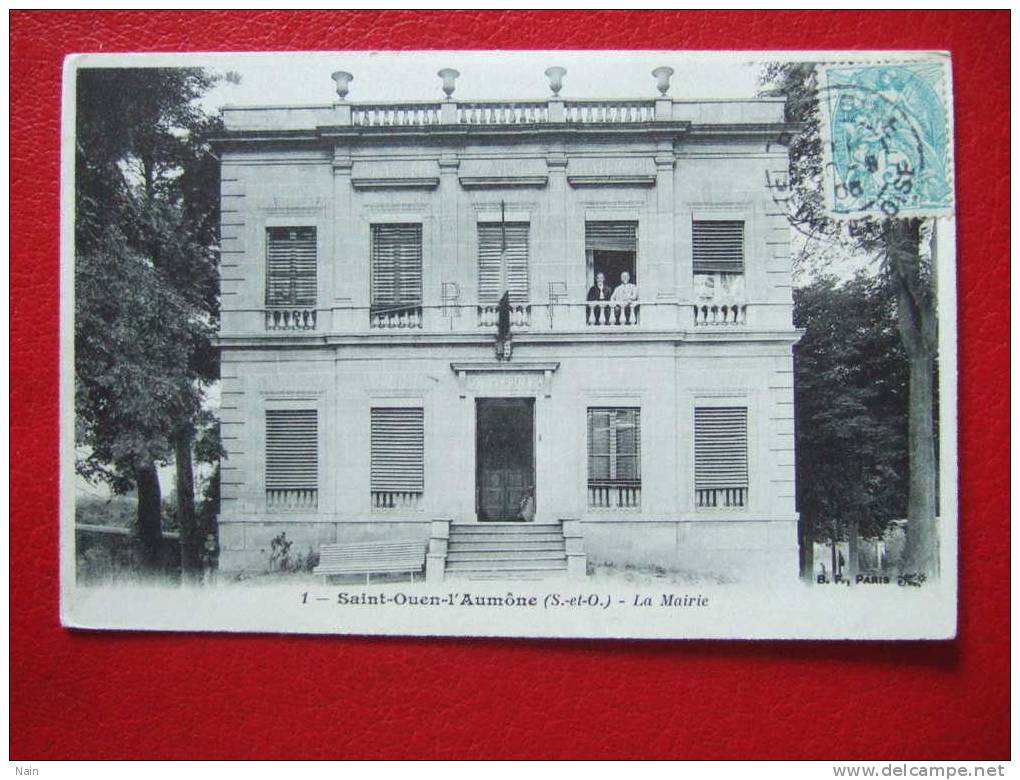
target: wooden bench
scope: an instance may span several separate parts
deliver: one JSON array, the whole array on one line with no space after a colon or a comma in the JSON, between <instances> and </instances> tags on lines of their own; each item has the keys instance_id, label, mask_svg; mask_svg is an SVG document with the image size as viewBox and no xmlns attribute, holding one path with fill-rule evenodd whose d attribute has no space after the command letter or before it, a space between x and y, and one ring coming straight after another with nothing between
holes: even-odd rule
<instances>
[{"instance_id":1,"label":"wooden bench","mask_svg":"<svg viewBox=\"0 0 1020 780\"><path fill-rule=\"evenodd\" d=\"M415 573L423 573L426 546L424 541L411 541L383 542L371 542L321 545L319 563L312 573L323 576L324 584L330 575L351 574L364 574L368 585L372 573L410 573L413 583Z\"/></svg>"}]
</instances>

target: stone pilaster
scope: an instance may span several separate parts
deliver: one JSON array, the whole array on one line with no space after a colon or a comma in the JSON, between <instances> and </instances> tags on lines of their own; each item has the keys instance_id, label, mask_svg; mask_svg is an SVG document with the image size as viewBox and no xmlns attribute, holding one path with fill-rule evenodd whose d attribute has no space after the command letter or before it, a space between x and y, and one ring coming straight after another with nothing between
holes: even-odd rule
<instances>
[{"instance_id":1,"label":"stone pilaster","mask_svg":"<svg viewBox=\"0 0 1020 780\"><path fill-rule=\"evenodd\" d=\"M332 236L332 247L328 263L320 263L320 268L326 267L332 270L329 286L329 299L322 303L331 309L329 320L321 318L327 322L331 322L331 328L334 332L348 330L355 324L350 320L354 314L349 308L357 301L367 301L368 291L368 274L357 272L355 260L356 252L356 237L350 227L352 221L353 197L351 182L352 160L349 148L338 144L334 149L332 164L333 178L332 201L332 223L329 231Z\"/></svg>"}]
</instances>

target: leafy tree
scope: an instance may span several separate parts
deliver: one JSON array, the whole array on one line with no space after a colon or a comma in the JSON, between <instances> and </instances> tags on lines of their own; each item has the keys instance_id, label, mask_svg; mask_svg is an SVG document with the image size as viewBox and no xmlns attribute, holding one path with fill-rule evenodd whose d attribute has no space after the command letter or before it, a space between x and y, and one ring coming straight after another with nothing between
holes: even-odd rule
<instances>
[{"instance_id":1,"label":"leafy tree","mask_svg":"<svg viewBox=\"0 0 1020 780\"><path fill-rule=\"evenodd\" d=\"M217 254L218 166L205 141L220 125L202 110L198 101L219 78L199 69L158 68L84 69L78 72L76 130L76 434L85 454L78 461L78 471L88 478L105 480L121 493L133 484L138 490L138 524L149 562L154 563L159 542L160 493L156 465L175 461L177 514L182 533L182 566L186 575L197 573L202 532L195 519L192 467L194 438L207 419L202 407L205 388L218 377L218 362L212 343L218 317Z\"/></svg>"},{"instance_id":2,"label":"leafy tree","mask_svg":"<svg viewBox=\"0 0 1020 780\"><path fill-rule=\"evenodd\" d=\"M834 249L869 253L881 259L881 271L896 300L897 327L909 364L908 453L908 475L907 536L903 562L905 570L931 574L937 571L936 488L937 465L935 443L935 373L937 350L937 298L932 253L924 251L932 227L919 219L898 218L833 221L824 210L823 179L817 73L814 63L793 63L773 63L765 68L762 79L766 94L786 96L787 120L802 124L802 130L791 139L791 163L787 207L791 222L804 236L799 262L811 264L817 256L824 257Z\"/></svg>"},{"instance_id":3,"label":"leafy tree","mask_svg":"<svg viewBox=\"0 0 1020 780\"><path fill-rule=\"evenodd\" d=\"M795 349L797 478L797 502L801 514L802 540L809 551L810 543L879 536L893 519L902 517L906 507L908 366L897 330L895 301L887 280L860 275L842 285L833 276L823 276L794 293L794 324L806 331Z\"/></svg>"}]
</instances>

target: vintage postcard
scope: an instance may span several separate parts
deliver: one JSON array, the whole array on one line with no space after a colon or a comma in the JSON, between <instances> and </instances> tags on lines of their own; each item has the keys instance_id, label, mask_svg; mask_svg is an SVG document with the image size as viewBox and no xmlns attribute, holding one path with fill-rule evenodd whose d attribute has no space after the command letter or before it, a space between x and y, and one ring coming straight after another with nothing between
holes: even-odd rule
<instances>
[{"instance_id":1,"label":"vintage postcard","mask_svg":"<svg viewBox=\"0 0 1020 780\"><path fill-rule=\"evenodd\" d=\"M73 55L64 66L61 617L68 628L543 637L944 639L955 636L957 595L956 276L951 62L939 52L437 52Z\"/></svg>"}]
</instances>

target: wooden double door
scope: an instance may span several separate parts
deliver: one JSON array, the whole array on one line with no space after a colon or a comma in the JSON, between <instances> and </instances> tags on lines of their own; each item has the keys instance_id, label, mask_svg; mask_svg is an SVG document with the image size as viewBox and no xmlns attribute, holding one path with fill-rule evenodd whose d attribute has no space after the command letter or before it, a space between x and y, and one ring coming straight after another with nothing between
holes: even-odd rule
<instances>
[{"instance_id":1,"label":"wooden double door","mask_svg":"<svg viewBox=\"0 0 1020 780\"><path fill-rule=\"evenodd\" d=\"M534 490L535 478L534 455L534 398L478 398L476 402L476 502L479 521L520 521L532 519L534 515ZM525 499L530 493L531 499L530 512L526 507Z\"/></svg>"}]
</instances>

